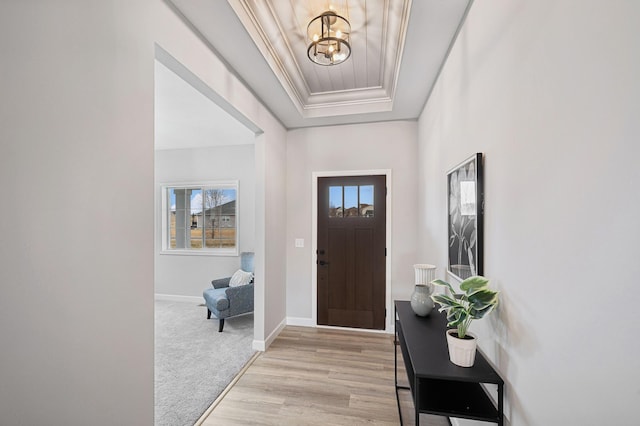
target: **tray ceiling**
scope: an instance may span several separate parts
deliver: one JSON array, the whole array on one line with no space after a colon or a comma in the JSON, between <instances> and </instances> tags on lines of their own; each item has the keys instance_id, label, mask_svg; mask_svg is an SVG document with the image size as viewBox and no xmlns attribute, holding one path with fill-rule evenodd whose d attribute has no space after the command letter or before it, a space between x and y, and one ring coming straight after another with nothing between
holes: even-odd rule
<instances>
[{"instance_id":1,"label":"tray ceiling","mask_svg":"<svg viewBox=\"0 0 640 426\"><path fill-rule=\"evenodd\" d=\"M389 1L337 0L330 3L324 1L306 2L291 0L233 0L230 4L301 115L305 118L391 110L401 60L409 14L410 0ZM352 52L350 58L342 64L331 66L320 66L308 60L307 49L310 41L307 35L307 26L312 19L328 10L332 10L347 19L351 25L350 43Z\"/></svg>"},{"instance_id":2,"label":"tray ceiling","mask_svg":"<svg viewBox=\"0 0 640 426\"><path fill-rule=\"evenodd\" d=\"M209 0L170 0L176 9L255 94L287 128L418 118L470 5L470 0L337 0L330 2L322 0L230 0L226 2ZM334 10L351 22L350 42L352 49L351 57L341 65L323 66L312 63L307 57L307 24L325 10Z\"/></svg>"}]
</instances>

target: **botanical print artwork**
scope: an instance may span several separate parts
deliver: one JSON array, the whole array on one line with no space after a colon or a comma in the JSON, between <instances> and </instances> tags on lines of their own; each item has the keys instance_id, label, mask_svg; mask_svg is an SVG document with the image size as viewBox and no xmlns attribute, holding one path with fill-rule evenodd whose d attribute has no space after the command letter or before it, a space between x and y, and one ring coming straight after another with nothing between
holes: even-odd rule
<instances>
[{"instance_id":1,"label":"botanical print artwork","mask_svg":"<svg viewBox=\"0 0 640 426\"><path fill-rule=\"evenodd\" d=\"M448 179L449 199L449 222L448 226L449 264L449 271L460 279L465 279L471 276L479 274L478 261L478 226L477 173L477 156L464 163L456 169L449 173Z\"/></svg>"}]
</instances>

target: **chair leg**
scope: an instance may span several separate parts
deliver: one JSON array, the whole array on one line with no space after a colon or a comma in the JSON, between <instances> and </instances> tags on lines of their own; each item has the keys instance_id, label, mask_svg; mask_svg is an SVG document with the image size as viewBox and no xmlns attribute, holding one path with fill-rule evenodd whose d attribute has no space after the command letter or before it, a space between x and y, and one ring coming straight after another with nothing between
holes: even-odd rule
<instances>
[{"instance_id":1,"label":"chair leg","mask_svg":"<svg viewBox=\"0 0 640 426\"><path fill-rule=\"evenodd\" d=\"M211 312L207 307L207 319L210 319L211 317Z\"/></svg>"},{"instance_id":2,"label":"chair leg","mask_svg":"<svg viewBox=\"0 0 640 426\"><path fill-rule=\"evenodd\" d=\"M223 331L224 323L224 318L223 318L219 320L219 330L217 331L221 332Z\"/></svg>"}]
</instances>

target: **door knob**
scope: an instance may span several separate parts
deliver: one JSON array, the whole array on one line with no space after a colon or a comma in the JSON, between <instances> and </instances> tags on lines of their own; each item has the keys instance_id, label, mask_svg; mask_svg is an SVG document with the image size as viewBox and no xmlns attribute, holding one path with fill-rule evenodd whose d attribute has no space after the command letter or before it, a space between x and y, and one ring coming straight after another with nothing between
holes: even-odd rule
<instances>
[{"instance_id":1,"label":"door knob","mask_svg":"<svg viewBox=\"0 0 640 426\"><path fill-rule=\"evenodd\" d=\"M325 266L329 264L329 262L323 261L322 260L317 262L319 266L320 265L321 266Z\"/></svg>"}]
</instances>

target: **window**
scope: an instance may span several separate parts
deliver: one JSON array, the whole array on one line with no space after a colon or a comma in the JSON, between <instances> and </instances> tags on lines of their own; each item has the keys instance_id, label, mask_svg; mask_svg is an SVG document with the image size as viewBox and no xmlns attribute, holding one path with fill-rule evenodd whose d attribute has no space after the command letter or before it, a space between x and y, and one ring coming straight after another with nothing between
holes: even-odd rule
<instances>
[{"instance_id":1,"label":"window","mask_svg":"<svg viewBox=\"0 0 640 426\"><path fill-rule=\"evenodd\" d=\"M207 254L238 255L238 182L210 182L205 184L173 185L162 186L163 204L163 252L178 254Z\"/></svg>"},{"instance_id":2,"label":"window","mask_svg":"<svg viewBox=\"0 0 640 426\"><path fill-rule=\"evenodd\" d=\"M329 217L363 217L368 218L374 216L373 185L361 185L357 186L329 186L329 199L330 207L328 213Z\"/></svg>"}]
</instances>

